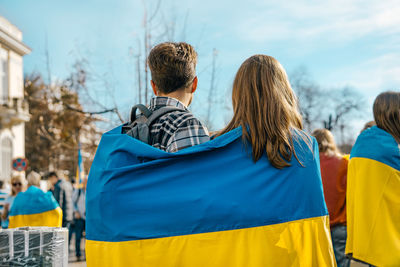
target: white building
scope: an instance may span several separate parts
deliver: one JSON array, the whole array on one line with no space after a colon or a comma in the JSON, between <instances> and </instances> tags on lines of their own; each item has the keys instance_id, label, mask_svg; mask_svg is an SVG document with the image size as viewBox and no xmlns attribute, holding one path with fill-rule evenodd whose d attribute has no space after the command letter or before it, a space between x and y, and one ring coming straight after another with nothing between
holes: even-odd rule
<instances>
[{"instance_id":1,"label":"white building","mask_svg":"<svg viewBox=\"0 0 400 267\"><path fill-rule=\"evenodd\" d=\"M30 53L31 49L22 42L22 32L15 26L3 17L0 16L0 180L9 180L12 174L12 159L25 156L25 122L29 121L29 112L27 103L24 101L23 70L23 56Z\"/></svg>"}]
</instances>

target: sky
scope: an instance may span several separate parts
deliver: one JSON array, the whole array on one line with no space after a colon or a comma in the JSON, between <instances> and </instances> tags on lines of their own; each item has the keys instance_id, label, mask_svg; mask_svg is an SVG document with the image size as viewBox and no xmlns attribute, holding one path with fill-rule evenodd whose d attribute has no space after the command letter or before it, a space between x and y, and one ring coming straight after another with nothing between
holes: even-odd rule
<instances>
[{"instance_id":1,"label":"sky","mask_svg":"<svg viewBox=\"0 0 400 267\"><path fill-rule=\"evenodd\" d=\"M211 68L213 49L217 49L216 66L216 86L220 100L215 105L216 127L222 127L229 117L230 90L235 73L244 60L254 54L268 54L278 59L289 74L300 66L306 67L313 80L327 90L350 85L364 95L368 106L362 120L355 124L359 127L365 122L372 119L371 107L374 99L380 92L387 90L400 90L400 2L396 0L333 0L319 1L315 0L277 1L177 0L173 1L162 1L154 25L155 29L160 22L171 23L175 21L175 40L189 42L195 46L199 55L198 72L199 80L198 99L205 99L210 86ZM42 0L0 0L0 15L5 17L23 31L25 43L32 48L32 53L24 57L24 72L28 74L34 72L47 73L45 51L49 51L52 80L63 79L70 73L74 62L83 57L89 61L92 72L106 80L119 108L127 115L131 105L136 104L136 80L134 55L138 52L138 39L143 36L143 21L145 6L150 14L155 10L157 1L123 0L74 0L64 1ZM194 101L194 113L201 117L205 108L204 103ZM99 99L106 105L112 105L108 94L98 94ZM97 87L103 86L98 82Z\"/></svg>"}]
</instances>

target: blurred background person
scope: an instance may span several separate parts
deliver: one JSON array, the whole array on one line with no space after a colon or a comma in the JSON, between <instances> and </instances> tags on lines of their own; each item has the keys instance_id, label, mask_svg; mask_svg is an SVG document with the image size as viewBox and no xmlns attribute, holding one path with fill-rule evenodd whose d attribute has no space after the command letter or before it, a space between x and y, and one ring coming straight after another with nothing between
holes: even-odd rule
<instances>
[{"instance_id":1,"label":"blurred background person","mask_svg":"<svg viewBox=\"0 0 400 267\"><path fill-rule=\"evenodd\" d=\"M62 226L68 228L72 222L73 218L73 214L72 193L73 189L71 183L63 178L59 177L56 172L50 172L47 176L50 186L51 186L50 190L61 208L63 213L63 217Z\"/></svg>"},{"instance_id":2,"label":"blurred background person","mask_svg":"<svg viewBox=\"0 0 400 267\"><path fill-rule=\"evenodd\" d=\"M366 123L360 133L366 130L367 129L371 128L371 127L376 125L375 121L370 121Z\"/></svg>"},{"instance_id":3,"label":"blurred background person","mask_svg":"<svg viewBox=\"0 0 400 267\"><path fill-rule=\"evenodd\" d=\"M41 190L40 187L41 175L33 171L27 175L28 187L26 191L18 194L15 198L10 210L9 217L9 228L13 228L33 226L61 227L62 217L62 212L58 204L50 192L46 193Z\"/></svg>"},{"instance_id":4,"label":"blurred background person","mask_svg":"<svg viewBox=\"0 0 400 267\"><path fill-rule=\"evenodd\" d=\"M9 194L4 188L5 187L4 184L5 184L3 180L0 180L0 216L3 212L5 201L7 198ZM1 216L0 218L0 223L1 221Z\"/></svg>"},{"instance_id":5,"label":"blurred background person","mask_svg":"<svg viewBox=\"0 0 400 267\"><path fill-rule=\"evenodd\" d=\"M27 186L29 189L32 185L33 186L40 188L41 175L39 173L32 171L27 176Z\"/></svg>"},{"instance_id":6,"label":"blurred background person","mask_svg":"<svg viewBox=\"0 0 400 267\"><path fill-rule=\"evenodd\" d=\"M81 240L83 236L83 233L85 229L86 211L86 192L87 178L84 178L81 185L80 185L74 190L72 198L73 203L74 215L74 220L73 225L75 226L71 229L75 234L75 243L76 255L77 261L80 261L82 255L81 252Z\"/></svg>"},{"instance_id":7,"label":"blurred background person","mask_svg":"<svg viewBox=\"0 0 400 267\"><path fill-rule=\"evenodd\" d=\"M337 147L332 133L326 129L315 129L312 134L316 139L318 143L320 155L320 164L323 187L326 202L330 218L330 222L332 241L336 260L339 267L349 267L350 261L345 255L345 248L347 235L346 222L346 191L347 175L348 159L341 154Z\"/></svg>"},{"instance_id":8,"label":"blurred background person","mask_svg":"<svg viewBox=\"0 0 400 267\"><path fill-rule=\"evenodd\" d=\"M1 225L3 229L7 229L9 225L9 212L13 204L14 200L18 193L22 191L23 189L24 183L24 179L21 175L16 175L11 178L11 194L5 199L3 211L1 215Z\"/></svg>"},{"instance_id":9,"label":"blurred background person","mask_svg":"<svg viewBox=\"0 0 400 267\"><path fill-rule=\"evenodd\" d=\"M348 174L347 195L347 218L348 234L346 246L346 253L352 256L358 262L351 262L351 266L367 266L371 265L378 266L400 266L400 92L384 92L377 96L373 105L373 112L376 125L365 130L359 135L351 152Z\"/></svg>"}]
</instances>

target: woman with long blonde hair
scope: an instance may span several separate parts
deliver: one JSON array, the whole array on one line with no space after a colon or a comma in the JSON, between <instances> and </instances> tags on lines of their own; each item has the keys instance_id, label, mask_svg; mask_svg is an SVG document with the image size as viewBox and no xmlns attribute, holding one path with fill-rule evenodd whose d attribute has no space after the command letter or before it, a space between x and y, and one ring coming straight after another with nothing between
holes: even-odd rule
<instances>
[{"instance_id":1,"label":"woman with long blonde hair","mask_svg":"<svg viewBox=\"0 0 400 267\"><path fill-rule=\"evenodd\" d=\"M241 126L243 131L243 139L247 142L251 144L253 161L258 161L265 153L273 166L280 169L290 166L290 161L293 155L298 160L294 146L294 132L297 132L303 139L309 138L301 131L302 127L302 119L298 108L297 99L291 87L286 73L282 66L275 58L265 55L254 55L246 60L240 67L237 73L233 84L232 97L232 101L234 114L232 119L224 129L218 134L221 135Z\"/></svg>"},{"instance_id":2,"label":"woman with long blonde hair","mask_svg":"<svg viewBox=\"0 0 400 267\"><path fill-rule=\"evenodd\" d=\"M3 208L3 213L1 214L2 228L8 228L9 221L8 219L8 215L14 200L17 194L23 190L25 183L25 181L23 177L19 175L16 175L12 177L10 181L11 185L11 195L9 195L5 201L4 210Z\"/></svg>"},{"instance_id":3,"label":"woman with long blonde hair","mask_svg":"<svg viewBox=\"0 0 400 267\"><path fill-rule=\"evenodd\" d=\"M339 267L348 267L350 263L345 254L345 247L347 235L346 222L346 190L347 174L348 160L339 150L336 145L333 134L328 129L317 129L312 132L318 143L320 156L320 164L322 181L326 204L329 212L331 233L336 260Z\"/></svg>"}]
</instances>

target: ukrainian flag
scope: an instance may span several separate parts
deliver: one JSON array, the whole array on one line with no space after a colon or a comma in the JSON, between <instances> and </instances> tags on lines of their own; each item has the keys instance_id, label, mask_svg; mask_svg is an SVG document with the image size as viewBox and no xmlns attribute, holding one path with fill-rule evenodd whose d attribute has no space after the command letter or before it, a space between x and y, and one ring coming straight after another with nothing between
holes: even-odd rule
<instances>
[{"instance_id":1,"label":"ukrainian flag","mask_svg":"<svg viewBox=\"0 0 400 267\"><path fill-rule=\"evenodd\" d=\"M15 228L29 226L38 226L61 227L62 223L62 211L51 192L44 193L39 187L31 186L25 191L18 194L15 198L10 210L9 219L9 228Z\"/></svg>"},{"instance_id":2,"label":"ukrainian flag","mask_svg":"<svg viewBox=\"0 0 400 267\"><path fill-rule=\"evenodd\" d=\"M360 134L351 152L351 157L348 170L347 201L347 234L346 254L352 254L353 258L366 262L375 266L400 266L400 146L391 135L374 125Z\"/></svg>"},{"instance_id":3,"label":"ukrainian flag","mask_svg":"<svg viewBox=\"0 0 400 267\"><path fill-rule=\"evenodd\" d=\"M301 166L294 158L291 162L292 166L281 170L274 168L265 157L254 163L251 158L251 148L246 149L242 142L242 129L238 128L209 142L174 153L166 153L121 133L121 126L103 135L89 174L87 193L86 233L87 237L86 249L88 266L298 266L336 266L330 238L328 215L323 195L318 155L318 147L314 139L310 140L312 149L297 135L296 152L305 167Z\"/></svg>"}]
</instances>

